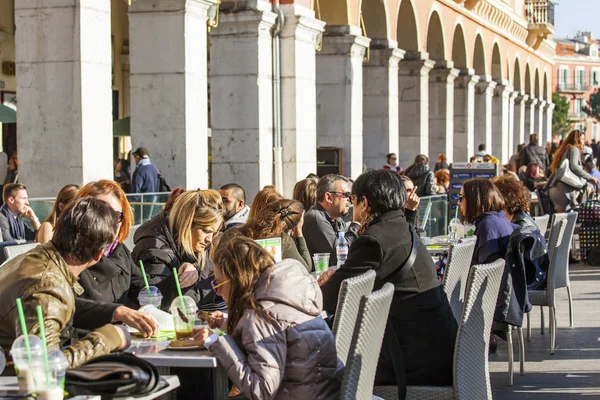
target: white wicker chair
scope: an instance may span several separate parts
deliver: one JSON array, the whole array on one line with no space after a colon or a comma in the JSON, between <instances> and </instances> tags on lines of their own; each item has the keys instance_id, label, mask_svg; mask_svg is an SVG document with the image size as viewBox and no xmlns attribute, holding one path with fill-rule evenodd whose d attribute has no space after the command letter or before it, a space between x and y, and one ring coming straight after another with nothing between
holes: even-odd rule
<instances>
[{"instance_id":1,"label":"white wicker chair","mask_svg":"<svg viewBox=\"0 0 600 400\"><path fill-rule=\"evenodd\" d=\"M342 282L339 292L337 306L334 318L334 322L332 331L336 339L337 357L345 364L347 359L356 325L361 299L372 292L376 275L375 270L370 270L359 276L347 279Z\"/></svg>"},{"instance_id":2,"label":"white wicker chair","mask_svg":"<svg viewBox=\"0 0 600 400\"><path fill-rule=\"evenodd\" d=\"M463 308L459 322L459 328L455 347L453 371L453 386L444 387L428 386L407 386L407 399L430 400L451 399L464 400L479 399L492 399L488 365L488 356L490 332L500 285L505 265L504 259L500 259L491 264L474 266L470 269ZM387 386L385 387L375 387L374 394L386 400L394 400L398 398L397 387Z\"/></svg>"},{"instance_id":3,"label":"white wicker chair","mask_svg":"<svg viewBox=\"0 0 600 400\"><path fill-rule=\"evenodd\" d=\"M444 278L444 290L447 296L455 318L458 322L461 316L464 296L468 276L471 265L476 242L474 241L467 241L451 246Z\"/></svg>"},{"instance_id":4,"label":"white wicker chair","mask_svg":"<svg viewBox=\"0 0 600 400\"><path fill-rule=\"evenodd\" d=\"M386 283L381 289L370 294L362 297L359 310L356 326L349 351L340 393L340 399L348 400L363 399L371 399L372 395L376 369L382 344L389 311L394 292L394 284Z\"/></svg>"},{"instance_id":5,"label":"white wicker chair","mask_svg":"<svg viewBox=\"0 0 600 400\"><path fill-rule=\"evenodd\" d=\"M29 243L19 244L11 246L7 246L3 248L4 254L7 261L17 256L25 253L31 250L40 245L39 243L35 242L33 243Z\"/></svg>"},{"instance_id":6,"label":"white wicker chair","mask_svg":"<svg viewBox=\"0 0 600 400\"><path fill-rule=\"evenodd\" d=\"M555 290L566 286L569 300L570 327L573 327L573 312L572 297L569 278L569 255L572 238L577 218L577 212L575 212L553 214L552 225L548 247L550 262L547 279L547 285L546 290L537 290L529 291L529 298L532 306L540 306L541 312L541 333L544 334L544 325L543 306L549 307L551 342L551 355L555 352L556 333L557 329L555 294ZM527 318L527 337L529 341L531 337L530 315L528 313Z\"/></svg>"},{"instance_id":7,"label":"white wicker chair","mask_svg":"<svg viewBox=\"0 0 600 400\"><path fill-rule=\"evenodd\" d=\"M548 214L541 216L537 217L533 217L535 222L539 229L542 235L545 236L548 227L549 221L550 216Z\"/></svg>"}]
</instances>

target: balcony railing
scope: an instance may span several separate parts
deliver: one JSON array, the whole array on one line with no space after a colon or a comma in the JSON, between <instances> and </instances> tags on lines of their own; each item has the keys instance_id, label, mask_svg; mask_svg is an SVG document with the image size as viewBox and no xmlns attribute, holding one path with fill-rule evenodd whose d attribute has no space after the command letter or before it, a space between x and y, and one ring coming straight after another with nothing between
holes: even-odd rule
<instances>
[{"instance_id":1,"label":"balcony railing","mask_svg":"<svg viewBox=\"0 0 600 400\"><path fill-rule=\"evenodd\" d=\"M566 82L559 82L558 85L558 91L561 92L571 91L572 92L586 92L590 89L589 83L585 82L578 82L574 83Z\"/></svg>"},{"instance_id":2,"label":"balcony railing","mask_svg":"<svg viewBox=\"0 0 600 400\"><path fill-rule=\"evenodd\" d=\"M540 25L541 24L546 24L554 26L554 4L552 0L526 0L525 4L526 16L528 23Z\"/></svg>"},{"instance_id":3,"label":"balcony railing","mask_svg":"<svg viewBox=\"0 0 600 400\"><path fill-rule=\"evenodd\" d=\"M577 120L585 120L588 116L585 112L581 111L570 111L568 115L569 119L574 121Z\"/></svg>"}]
</instances>

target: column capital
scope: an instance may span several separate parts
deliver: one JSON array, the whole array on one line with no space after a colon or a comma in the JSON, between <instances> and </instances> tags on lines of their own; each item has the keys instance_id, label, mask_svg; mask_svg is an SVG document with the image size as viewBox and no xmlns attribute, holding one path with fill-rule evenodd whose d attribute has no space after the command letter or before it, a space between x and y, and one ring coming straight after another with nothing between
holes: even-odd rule
<instances>
[{"instance_id":1,"label":"column capital","mask_svg":"<svg viewBox=\"0 0 600 400\"><path fill-rule=\"evenodd\" d=\"M480 75L480 79L478 83L476 85L476 93L479 94L489 94L493 95L495 87L496 89L497 83L498 82L493 81L490 76L486 75Z\"/></svg>"},{"instance_id":2,"label":"column capital","mask_svg":"<svg viewBox=\"0 0 600 400\"><path fill-rule=\"evenodd\" d=\"M349 54L353 57L358 57L363 58L369 45L370 45L371 39L363 36L360 28L348 25L327 25L325 28L325 34L323 40L323 48L320 54L329 55L342 55Z\"/></svg>"},{"instance_id":3,"label":"column capital","mask_svg":"<svg viewBox=\"0 0 600 400\"><path fill-rule=\"evenodd\" d=\"M536 105L537 104L539 100L538 99L534 97L530 97L526 102L526 105L531 107Z\"/></svg>"},{"instance_id":4,"label":"column capital","mask_svg":"<svg viewBox=\"0 0 600 400\"><path fill-rule=\"evenodd\" d=\"M271 29L277 19L277 14L270 11L270 4L267 10L261 7L251 8L225 13L221 12L219 27L210 31L210 36L214 36L249 35L254 35L258 34L271 36ZM221 4L221 11L225 8ZM140 0L136 0L133 4L137 3Z\"/></svg>"},{"instance_id":5,"label":"column capital","mask_svg":"<svg viewBox=\"0 0 600 400\"><path fill-rule=\"evenodd\" d=\"M545 108L547 103L546 100L538 100L538 105L537 103L538 108L543 109Z\"/></svg>"},{"instance_id":6,"label":"column capital","mask_svg":"<svg viewBox=\"0 0 600 400\"><path fill-rule=\"evenodd\" d=\"M516 91L517 97L516 95L515 102L516 104L525 103L529 100L529 95L526 94L522 91Z\"/></svg>"},{"instance_id":7,"label":"column capital","mask_svg":"<svg viewBox=\"0 0 600 400\"><path fill-rule=\"evenodd\" d=\"M326 22L316 19L313 11L305 7L294 4L290 4L281 6L285 16L285 22L281 34L281 39L294 38L302 42L314 44L316 46L322 37L325 27Z\"/></svg>"},{"instance_id":8,"label":"column capital","mask_svg":"<svg viewBox=\"0 0 600 400\"><path fill-rule=\"evenodd\" d=\"M497 82L497 84L494 90L494 95L496 96L503 97L507 97L507 98L514 93L514 87L508 83L509 82L504 80L500 82Z\"/></svg>"},{"instance_id":9,"label":"column capital","mask_svg":"<svg viewBox=\"0 0 600 400\"><path fill-rule=\"evenodd\" d=\"M435 65L435 61L429 59L428 53L424 52L406 52L404 59L399 65L399 74L403 76L408 76L419 75L423 76L428 75Z\"/></svg>"},{"instance_id":10,"label":"column capital","mask_svg":"<svg viewBox=\"0 0 600 400\"><path fill-rule=\"evenodd\" d=\"M453 83L460 74L460 70L453 67L454 63L448 59L443 61L436 61L435 67L430 71L430 82L447 83Z\"/></svg>"},{"instance_id":11,"label":"column capital","mask_svg":"<svg viewBox=\"0 0 600 400\"><path fill-rule=\"evenodd\" d=\"M476 84L480 81L480 76L474 74L474 69L469 69L461 68L459 75L455 80L456 87L462 89L466 88L468 86L474 88Z\"/></svg>"},{"instance_id":12,"label":"column capital","mask_svg":"<svg viewBox=\"0 0 600 400\"><path fill-rule=\"evenodd\" d=\"M374 48L372 44L371 46L370 61L366 65L370 65L383 66L387 65L397 67L399 62L404 59L405 51L401 49L397 48L386 48L376 47Z\"/></svg>"},{"instance_id":13,"label":"column capital","mask_svg":"<svg viewBox=\"0 0 600 400\"><path fill-rule=\"evenodd\" d=\"M129 8L129 13L164 12L191 11L199 10L202 16L206 17L206 11L212 6L221 4L219 0L178 0L162 1L158 2L154 0L137 0L132 2ZM258 2L262 2L264 0L258 0Z\"/></svg>"},{"instance_id":14,"label":"column capital","mask_svg":"<svg viewBox=\"0 0 600 400\"><path fill-rule=\"evenodd\" d=\"M551 102L548 102L546 105L546 110L554 110L555 108L555 104Z\"/></svg>"},{"instance_id":15,"label":"column capital","mask_svg":"<svg viewBox=\"0 0 600 400\"><path fill-rule=\"evenodd\" d=\"M509 101L514 104L517 98L520 94L518 91L514 91L513 89L513 91L509 93Z\"/></svg>"}]
</instances>

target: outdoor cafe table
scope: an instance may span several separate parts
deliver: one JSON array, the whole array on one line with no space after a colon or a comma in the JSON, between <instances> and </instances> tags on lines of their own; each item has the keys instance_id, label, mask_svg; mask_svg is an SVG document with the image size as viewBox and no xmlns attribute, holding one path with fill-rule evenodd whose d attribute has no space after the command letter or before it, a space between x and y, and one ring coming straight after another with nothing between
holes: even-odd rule
<instances>
[{"instance_id":1,"label":"outdoor cafe table","mask_svg":"<svg viewBox=\"0 0 600 400\"><path fill-rule=\"evenodd\" d=\"M166 348L170 341L163 341L136 339L132 341L132 345L127 351L147 361L156 366L161 374L169 375L170 367L202 369L208 368L213 369L212 378L213 399L218 400L227 399L229 390L228 385L228 378L226 372L219 364L217 359L207 350L171 350Z\"/></svg>"},{"instance_id":2,"label":"outdoor cafe table","mask_svg":"<svg viewBox=\"0 0 600 400\"><path fill-rule=\"evenodd\" d=\"M180 386L179 378L176 376L160 376L166 381L168 386L147 395L140 397L121 397L115 398L121 400L152 400L170 392ZM2 395L3 392L12 392L18 389L17 377L10 377L0 377L0 398L7 398ZM91 399L100 398L100 396L78 396L70 398L74 400L80 398Z\"/></svg>"}]
</instances>

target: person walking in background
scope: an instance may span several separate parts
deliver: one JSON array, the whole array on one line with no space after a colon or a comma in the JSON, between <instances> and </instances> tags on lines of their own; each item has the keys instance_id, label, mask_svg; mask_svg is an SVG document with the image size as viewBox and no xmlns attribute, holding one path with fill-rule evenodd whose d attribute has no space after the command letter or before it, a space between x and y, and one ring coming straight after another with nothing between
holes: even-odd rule
<instances>
[{"instance_id":1,"label":"person walking in background","mask_svg":"<svg viewBox=\"0 0 600 400\"><path fill-rule=\"evenodd\" d=\"M18 183L18 158L16 154L14 154L8 159L7 173L4 181L4 185L10 184L13 183Z\"/></svg>"},{"instance_id":2,"label":"person walking in background","mask_svg":"<svg viewBox=\"0 0 600 400\"><path fill-rule=\"evenodd\" d=\"M483 157L487 154L486 147L486 145L482 143L478 147L478 151L475 155L476 158L477 156L478 161L481 162L483 161Z\"/></svg>"},{"instance_id":3,"label":"person walking in background","mask_svg":"<svg viewBox=\"0 0 600 400\"><path fill-rule=\"evenodd\" d=\"M434 172L436 172L439 170L448 170L449 166L447 162L447 158L445 153L440 153L437 158L437 162L434 167Z\"/></svg>"},{"instance_id":4,"label":"person walking in background","mask_svg":"<svg viewBox=\"0 0 600 400\"><path fill-rule=\"evenodd\" d=\"M536 134L531 134L529 143L519 154L519 164L517 170L524 166L527 166L532 163L537 163L544 171L547 170L550 165L549 159L546 151L544 147L539 146L538 135Z\"/></svg>"},{"instance_id":5,"label":"person walking in background","mask_svg":"<svg viewBox=\"0 0 600 400\"><path fill-rule=\"evenodd\" d=\"M40 228L41 224L32 208L29 206L28 197L25 185L17 183L5 185L3 189L3 196L4 204L0 209L0 229L3 241L24 240L34 240L37 230ZM30 219L32 223L33 229L32 229L24 223L22 217Z\"/></svg>"},{"instance_id":6,"label":"person walking in background","mask_svg":"<svg viewBox=\"0 0 600 400\"><path fill-rule=\"evenodd\" d=\"M116 158L114 161L114 181L118 183L126 194L131 190L131 184L130 175L126 172L124 168L122 159Z\"/></svg>"},{"instance_id":7,"label":"person walking in background","mask_svg":"<svg viewBox=\"0 0 600 400\"><path fill-rule=\"evenodd\" d=\"M388 163L384 164L383 169L389 170L393 172L395 172L399 174L402 173L402 168L398 165L396 153L391 153L386 156L387 162Z\"/></svg>"},{"instance_id":8,"label":"person walking in background","mask_svg":"<svg viewBox=\"0 0 600 400\"><path fill-rule=\"evenodd\" d=\"M57 196L52 210L49 216L41 225L35 237L35 241L41 244L44 244L52 239L55 225L63 210L76 196L79 190L79 185L70 184L63 187L59 192Z\"/></svg>"},{"instance_id":9,"label":"person walking in background","mask_svg":"<svg viewBox=\"0 0 600 400\"><path fill-rule=\"evenodd\" d=\"M429 167L429 159L426 155L420 154L415 159L413 164L406 169L405 174L407 176L412 180L416 188L416 195L421 198L422 197L435 195L436 192L434 178L434 174Z\"/></svg>"},{"instance_id":10,"label":"person walking in background","mask_svg":"<svg viewBox=\"0 0 600 400\"><path fill-rule=\"evenodd\" d=\"M159 192L160 188L159 171L155 166L151 164L148 151L145 147L140 147L132 153L135 157L136 167L132 180L131 191L133 193L152 193Z\"/></svg>"},{"instance_id":11,"label":"person walking in background","mask_svg":"<svg viewBox=\"0 0 600 400\"><path fill-rule=\"evenodd\" d=\"M582 156L584 145L584 134L578 130L573 130L563 142L557 151L551 166L552 174L548 183L550 200L551 200L556 212L564 212L572 210L579 205L583 197L583 189L574 187L564 182L557 176L557 172L565 159L569 160L567 167L574 176L578 177L583 181L598 183L598 179L594 178L583 169L582 164ZM559 171L562 173L566 171Z\"/></svg>"}]
</instances>

